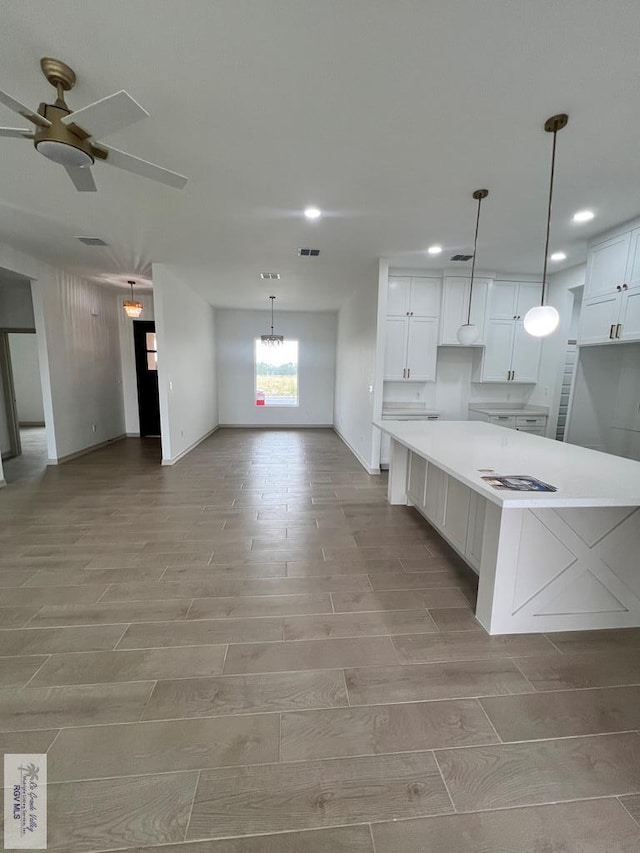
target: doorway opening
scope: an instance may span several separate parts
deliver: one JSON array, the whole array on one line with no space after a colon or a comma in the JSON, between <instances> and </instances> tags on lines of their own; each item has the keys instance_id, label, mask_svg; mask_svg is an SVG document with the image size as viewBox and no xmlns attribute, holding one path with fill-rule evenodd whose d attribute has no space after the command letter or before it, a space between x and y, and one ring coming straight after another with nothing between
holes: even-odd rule
<instances>
[{"instance_id":1,"label":"doorway opening","mask_svg":"<svg viewBox=\"0 0 640 853\"><path fill-rule=\"evenodd\" d=\"M40 366L39 339L35 326L31 282L28 278L0 268L0 455L2 462L1 478L8 483L44 475L49 457Z\"/></svg>"},{"instance_id":2,"label":"doorway opening","mask_svg":"<svg viewBox=\"0 0 640 853\"><path fill-rule=\"evenodd\" d=\"M133 324L136 372L140 429L140 437L157 437L161 436L157 362L157 346L155 326L155 321L145 321L135 320Z\"/></svg>"}]
</instances>

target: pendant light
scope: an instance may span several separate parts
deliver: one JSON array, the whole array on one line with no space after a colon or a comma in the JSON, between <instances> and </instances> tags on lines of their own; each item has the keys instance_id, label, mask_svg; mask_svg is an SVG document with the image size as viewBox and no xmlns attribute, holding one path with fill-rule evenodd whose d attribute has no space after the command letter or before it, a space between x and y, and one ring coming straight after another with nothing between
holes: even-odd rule
<instances>
[{"instance_id":1,"label":"pendant light","mask_svg":"<svg viewBox=\"0 0 640 853\"><path fill-rule=\"evenodd\" d=\"M479 338L480 334L480 330L477 325L471 323L471 315L472 295L474 279L480 213L482 200L488 196L489 192L487 189L479 189L473 192L472 197L478 202L472 264L467 315L467 322L459 327L457 334L457 338L460 344L464 346L468 346L474 344Z\"/></svg>"},{"instance_id":2,"label":"pendant light","mask_svg":"<svg viewBox=\"0 0 640 853\"><path fill-rule=\"evenodd\" d=\"M559 324L560 317L558 311L553 306L545 305L545 295L547 283L547 271L550 231L555 164L557 132L566 126L568 122L568 114L558 114L548 119L544 126L545 131L553 134L552 154L547 217L546 237L543 270L541 304L529 310L526 314L523 322L525 330L534 337L546 337L555 331Z\"/></svg>"},{"instance_id":3,"label":"pendant light","mask_svg":"<svg viewBox=\"0 0 640 853\"><path fill-rule=\"evenodd\" d=\"M143 309L143 305L141 302L134 300L133 293L134 280L128 280L131 290L131 300L123 300L123 307L126 314L129 318L135 319L139 318Z\"/></svg>"},{"instance_id":4,"label":"pendant light","mask_svg":"<svg viewBox=\"0 0 640 853\"><path fill-rule=\"evenodd\" d=\"M271 304L271 333L266 335L261 335L261 339L262 343L265 343L270 346L280 346L284 341L284 337L280 335L275 335L273 321L275 296L270 296Z\"/></svg>"}]
</instances>

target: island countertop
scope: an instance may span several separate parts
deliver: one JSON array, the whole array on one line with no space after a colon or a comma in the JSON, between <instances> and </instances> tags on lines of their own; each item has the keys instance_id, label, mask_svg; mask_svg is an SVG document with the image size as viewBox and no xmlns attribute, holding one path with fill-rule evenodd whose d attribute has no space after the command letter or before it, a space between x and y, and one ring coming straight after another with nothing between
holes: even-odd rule
<instances>
[{"instance_id":1,"label":"island countertop","mask_svg":"<svg viewBox=\"0 0 640 853\"><path fill-rule=\"evenodd\" d=\"M482 422L472 421L423 421L413 422L385 420L374 421L374 425L393 439L465 484L495 504L505 508L536 508L640 506L640 462ZM557 492L522 492L497 490L483 481L482 476L528 475L556 487Z\"/></svg>"}]
</instances>

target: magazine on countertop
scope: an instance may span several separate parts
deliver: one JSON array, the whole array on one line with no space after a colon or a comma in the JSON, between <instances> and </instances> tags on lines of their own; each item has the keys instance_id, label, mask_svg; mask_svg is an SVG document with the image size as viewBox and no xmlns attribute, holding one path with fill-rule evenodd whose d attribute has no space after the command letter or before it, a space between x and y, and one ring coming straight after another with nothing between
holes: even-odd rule
<instances>
[{"instance_id":1,"label":"magazine on countertop","mask_svg":"<svg viewBox=\"0 0 640 853\"><path fill-rule=\"evenodd\" d=\"M502 490L525 491L556 492L557 488L528 475L493 475L491 476L483 476L482 479L494 488Z\"/></svg>"}]
</instances>

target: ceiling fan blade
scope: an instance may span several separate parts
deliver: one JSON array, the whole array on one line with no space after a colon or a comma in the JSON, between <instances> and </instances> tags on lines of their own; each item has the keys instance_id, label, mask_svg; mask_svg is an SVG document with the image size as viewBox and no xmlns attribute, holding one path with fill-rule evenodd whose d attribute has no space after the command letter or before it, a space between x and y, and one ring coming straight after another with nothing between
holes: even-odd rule
<instances>
[{"instance_id":1,"label":"ceiling fan blade","mask_svg":"<svg viewBox=\"0 0 640 853\"><path fill-rule=\"evenodd\" d=\"M48 127L52 126L50 121L20 102L4 91L0 90L0 102L13 111L35 124L41 126Z\"/></svg>"},{"instance_id":2,"label":"ceiling fan blade","mask_svg":"<svg viewBox=\"0 0 640 853\"><path fill-rule=\"evenodd\" d=\"M125 91L120 91L73 112L61 120L67 126L75 125L88 128L88 133L94 138L101 138L119 130L149 115L150 114Z\"/></svg>"},{"instance_id":3,"label":"ceiling fan blade","mask_svg":"<svg viewBox=\"0 0 640 853\"><path fill-rule=\"evenodd\" d=\"M0 130L0 137L4 137L21 138L19 137L33 138L33 135L30 130L26 129L1 127Z\"/></svg>"},{"instance_id":4,"label":"ceiling fan blade","mask_svg":"<svg viewBox=\"0 0 640 853\"><path fill-rule=\"evenodd\" d=\"M90 167L86 166L87 167L71 168L65 167L65 170L69 176L77 190L81 192L95 192L97 189Z\"/></svg>"},{"instance_id":5,"label":"ceiling fan blade","mask_svg":"<svg viewBox=\"0 0 640 853\"><path fill-rule=\"evenodd\" d=\"M147 161L106 145L100 145L108 153L105 162L116 167L181 190L186 185L188 178Z\"/></svg>"}]
</instances>

